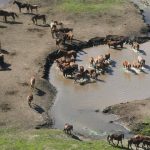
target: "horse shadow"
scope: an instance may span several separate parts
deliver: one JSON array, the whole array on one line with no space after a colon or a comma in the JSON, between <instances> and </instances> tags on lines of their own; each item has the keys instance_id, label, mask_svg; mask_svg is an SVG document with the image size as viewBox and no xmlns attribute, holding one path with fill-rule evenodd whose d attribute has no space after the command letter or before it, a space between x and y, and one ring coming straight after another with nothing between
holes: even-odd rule
<instances>
[{"instance_id":1,"label":"horse shadow","mask_svg":"<svg viewBox=\"0 0 150 150\"><path fill-rule=\"evenodd\" d=\"M141 54L146 56L147 55L145 51L143 50L138 50L139 54L140 52Z\"/></svg>"},{"instance_id":2,"label":"horse shadow","mask_svg":"<svg viewBox=\"0 0 150 150\"><path fill-rule=\"evenodd\" d=\"M88 53L83 50L82 50L78 52L80 53L78 54L83 55Z\"/></svg>"},{"instance_id":3,"label":"horse shadow","mask_svg":"<svg viewBox=\"0 0 150 150\"><path fill-rule=\"evenodd\" d=\"M105 69L105 72L109 74L109 75L113 75L113 71L114 72L112 68L110 67L109 67Z\"/></svg>"},{"instance_id":4,"label":"horse shadow","mask_svg":"<svg viewBox=\"0 0 150 150\"><path fill-rule=\"evenodd\" d=\"M45 95L46 93L43 91L37 88L36 87L37 92L36 95L41 96Z\"/></svg>"},{"instance_id":5,"label":"horse shadow","mask_svg":"<svg viewBox=\"0 0 150 150\"><path fill-rule=\"evenodd\" d=\"M43 24L41 24L37 24L37 26L44 27L50 27L50 25L48 24L41 25Z\"/></svg>"},{"instance_id":6,"label":"horse shadow","mask_svg":"<svg viewBox=\"0 0 150 150\"><path fill-rule=\"evenodd\" d=\"M23 24L23 22L12 21L8 21L5 23L10 24Z\"/></svg>"},{"instance_id":7,"label":"horse shadow","mask_svg":"<svg viewBox=\"0 0 150 150\"><path fill-rule=\"evenodd\" d=\"M7 26L0 25L0 28L7 28Z\"/></svg>"},{"instance_id":8,"label":"horse shadow","mask_svg":"<svg viewBox=\"0 0 150 150\"><path fill-rule=\"evenodd\" d=\"M96 81L104 83L107 82L105 80L97 79L96 80Z\"/></svg>"},{"instance_id":9,"label":"horse shadow","mask_svg":"<svg viewBox=\"0 0 150 150\"><path fill-rule=\"evenodd\" d=\"M145 68L149 71L150 71L150 66L148 65L144 65Z\"/></svg>"},{"instance_id":10,"label":"horse shadow","mask_svg":"<svg viewBox=\"0 0 150 150\"><path fill-rule=\"evenodd\" d=\"M9 71L13 69L9 68L11 65L11 64L6 63L4 62L4 63L0 65L0 71Z\"/></svg>"},{"instance_id":11,"label":"horse shadow","mask_svg":"<svg viewBox=\"0 0 150 150\"><path fill-rule=\"evenodd\" d=\"M45 110L43 108L36 104L32 104L31 107L33 109L37 112L41 114L45 112Z\"/></svg>"},{"instance_id":12,"label":"horse shadow","mask_svg":"<svg viewBox=\"0 0 150 150\"><path fill-rule=\"evenodd\" d=\"M6 54L10 54L9 53L8 51L4 49L0 49L0 53Z\"/></svg>"},{"instance_id":13,"label":"horse shadow","mask_svg":"<svg viewBox=\"0 0 150 150\"><path fill-rule=\"evenodd\" d=\"M129 71L136 75L138 75L138 73L132 69L129 69Z\"/></svg>"},{"instance_id":14,"label":"horse shadow","mask_svg":"<svg viewBox=\"0 0 150 150\"><path fill-rule=\"evenodd\" d=\"M77 135L73 134L71 134L71 138L76 139L74 140L82 141Z\"/></svg>"},{"instance_id":15,"label":"horse shadow","mask_svg":"<svg viewBox=\"0 0 150 150\"><path fill-rule=\"evenodd\" d=\"M22 14L26 15L37 15L35 13L27 12Z\"/></svg>"},{"instance_id":16,"label":"horse shadow","mask_svg":"<svg viewBox=\"0 0 150 150\"><path fill-rule=\"evenodd\" d=\"M112 67L116 67L117 62L113 60L111 60L111 65Z\"/></svg>"}]
</instances>

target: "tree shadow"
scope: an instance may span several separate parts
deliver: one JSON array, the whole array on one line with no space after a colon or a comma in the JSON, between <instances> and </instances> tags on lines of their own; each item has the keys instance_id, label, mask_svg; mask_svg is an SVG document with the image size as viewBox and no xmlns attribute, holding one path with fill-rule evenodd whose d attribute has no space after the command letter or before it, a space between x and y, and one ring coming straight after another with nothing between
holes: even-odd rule
<instances>
[{"instance_id":1,"label":"tree shadow","mask_svg":"<svg viewBox=\"0 0 150 150\"><path fill-rule=\"evenodd\" d=\"M12 65L4 62L3 64L0 64L0 71L10 71L11 69L12 68L8 68Z\"/></svg>"},{"instance_id":2,"label":"tree shadow","mask_svg":"<svg viewBox=\"0 0 150 150\"><path fill-rule=\"evenodd\" d=\"M36 87L37 92L36 95L41 96L45 95L47 93L43 91L37 88Z\"/></svg>"},{"instance_id":3,"label":"tree shadow","mask_svg":"<svg viewBox=\"0 0 150 150\"><path fill-rule=\"evenodd\" d=\"M39 105L35 104L32 103L31 108L35 110L36 111L41 114L45 112L45 110L41 107Z\"/></svg>"},{"instance_id":4,"label":"tree shadow","mask_svg":"<svg viewBox=\"0 0 150 150\"><path fill-rule=\"evenodd\" d=\"M10 54L9 53L8 51L4 49L0 49L0 53L6 54Z\"/></svg>"}]
</instances>

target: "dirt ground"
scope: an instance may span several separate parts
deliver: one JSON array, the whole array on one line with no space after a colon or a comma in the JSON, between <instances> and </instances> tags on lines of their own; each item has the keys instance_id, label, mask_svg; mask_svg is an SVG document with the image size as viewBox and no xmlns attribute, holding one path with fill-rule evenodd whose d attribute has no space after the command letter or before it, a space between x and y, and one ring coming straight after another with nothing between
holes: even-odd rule
<instances>
[{"instance_id":1,"label":"dirt ground","mask_svg":"<svg viewBox=\"0 0 150 150\"><path fill-rule=\"evenodd\" d=\"M42 26L42 22L40 22L41 26L34 25L31 21L31 15L27 14L19 13L17 8L15 5L9 4L5 9L17 12L19 14L19 18L16 19L17 23L6 23L2 22L2 18L0 16L0 39L2 46L3 52L8 52L8 54L4 54L5 61L7 68L5 71L0 71L0 126L10 127L24 129L33 128L39 124L43 124L45 121L51 119L47 112L53 103L53 99L55 95L55 89L46 80L41 78L41 76L46 57L50 51L56 49L55 40L51 38L50 28ZM115 11L97 15L89 14L69 14L53 12L53 9L50 9L47 23L50 23L50 19L61 21L64 23L65 27L69 27L74 29L74 38L81 40L87 40L94 37L99 36L105 36L109 34L128 35L140 35L142 29L146 27L144 23L140 14L140 11L135 8L133 4L125 3L122 7ZM31 92L29 85L30 77L36 74L36 88L34 91L34 98L33 103L31 109L28 105L26 98ZM140 115L145 114L145 108L141 109L143 102L138 101L137 105L140 106ZM44 9L41 9L41 12L44 13ZM26 12L25 10L22 11Z\"/></svg>"}]
</instances>

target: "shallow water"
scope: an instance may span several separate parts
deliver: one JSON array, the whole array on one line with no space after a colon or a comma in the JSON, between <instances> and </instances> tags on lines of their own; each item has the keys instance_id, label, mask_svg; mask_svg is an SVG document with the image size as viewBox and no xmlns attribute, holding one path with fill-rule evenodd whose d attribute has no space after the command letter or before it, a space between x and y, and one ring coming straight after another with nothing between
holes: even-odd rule
<instances>
[{"instance_id":1,"label":"shallow water","mask_svg":"<svg viewBox=\"0 0 150 150\"><path fill-rule=\"evenodd\" d=\"M129 131L122 126L116 123L110 124L109 121L115 120L118 118L113 115L105 115L100 112L106 107L112 105L124 102L148 98L150 97L150 91L149 93L150 85L150 75L149 77L150 69L150 52L149 50L150 42L147 43L140 45L140 53L137 53L132 50L129 45L125 45L125 47L122 51L118 50L110 49L106 46L99 46L84 50L85 53L78 54L78 59L81 59L77 63L86 67L89 67L88 62L90 57L92 56L94 57L107 52L111 52L111 58L113 61L113 65L109 71L106 75L100 76L101 81L94 83L88 84L83 86L73 83L73 80L63 78L62 74L57 68L55 64L52 67L50 73L50 82L56 87L58 91L56 99L53 107L51 112L54 117L55 123L54 127L62 129L65 123L67 122L74 125L75 130L86 135L96 137L102 137L111 132L116 132L120 131L125 133L126 137L130 136ZM143 72L138 73L125 71L122 66L122 62L125 60L132 61L136 60L138 55L141 55L146 61L146 66ZM147 23L150 23L150 8L140 4L140 0L133 0L136 4L140 5L140 8L144 10L144 14L146 18ZM95 111L96 109L100 110L97 114Z\"/></svg>"},{"instance_id":2,"label":"shallow water","mask_svg":"<svg viewBox=\"0 0 150 150\"><path fill-rule=\"evenodd\" d=\"M56 87L58 91L56 99L52 111L55 121L55 128L63 128L64 123L68 122L74 125L76 129L83 133L95 135L102 136L110 132L119 131L125 132L127 134L129 132L119 125L114 124L110 124L109 121L117 119L116 116L110 115L105 115L101 113L101 110L107 106L128 101L131 101L137 99L142 99L146 98L150 96L149 90L150 86L149 82L150 80L149 71L150 73L150 67L147 65L144 73L135 74L134 72L126 72L122 67L122 62L125 60L129 60L130 62L136 59L138 55L142 55L142 57L146 59L146 64L150 64L150 52L148 48L148 43L141 45L141 52L144 52L139 54L134 52L128 45L125 46L126 48L122 50L117 50L111 49L109 50L107 46L99 46L84 50L85 54L84 53L78 54L80 56L77 58L81 60L76 63L88 67L88 62L90 57L92 56L94 57L107 52L111 52L111 58L113 61L113 65L108 74L100 76L101 81L95 83L91 83L83 86L73 83L73 80L63 78L62 73L58 69L55 64L52 67L50 73L50 82ZM100 112L96 113L95 110L100 109Z\"/></svg>"}]
</instances>

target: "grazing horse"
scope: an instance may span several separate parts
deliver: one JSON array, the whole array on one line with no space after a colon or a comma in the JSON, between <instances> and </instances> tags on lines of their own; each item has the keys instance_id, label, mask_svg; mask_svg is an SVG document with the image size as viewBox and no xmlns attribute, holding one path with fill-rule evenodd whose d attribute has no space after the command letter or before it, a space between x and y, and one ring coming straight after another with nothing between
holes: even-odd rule
<instances>
[{"instance_id":1,"label":"grazing horse","mask_svg":"<svg viewBox=\"0 0 150 150\"><path fill-rule=\"evenodd\" d=\"M33 94L29 94L31 95L28 95L27 100L30 107L31 107L31 104L33 100Z\"/></svg>"},{"instance_id":2,"label":"grazing horse","mask_svg":"<svg viewBox=\"0 0 150 150\"><path fill-rule=\"evenodd\" d=\"M118 141L117 145L117 147L120 141L122 148L123 146L122 141L124 138L124 134L118 134L120 135L116 134L111 134L113 135L109 135L107 136L107 140L110 144L111 141L114 145L113 140L117 140Z\"/></svg>"},{"instance_id":3,"label":"grazing horse","mask_svg":"<svg viewBox=\"0 0 150 150\"><path fill-rule=\"evenodd\" d=\"M20 13L22 8L26 8L29 13L29 4L19 2L15 0L13 3L14 4L15 4L18 6Z\"/></svg>"},{"instance_id":4,"label":"grazing horse","mask_svg":"<svg viewBox=\"0 0 150 150\"><path fill-rule=\"evenodd\" d=\"M123 63L123 67L129 70L131 68L131 64L127 61L124 61Z\"/></svg>"},{"instance_id":5,"label":"grazing horse","mask_svg":"<svg viewBox=\"0 0 150 150\"><path fill-rule=\"evenodd\" d=\"M4 11L5 10L0 10L0 16L1 16L5 17L3 19L6 23L7 21L7 17L11 16L13 19L13 21L15 21L15 17L19 17L18 16L16 13L12 12Z\"/></svg>"},{"instance_id":6,"label":"grazing horse","mask_svg":"<svg viewBox=\"0 0 150 150\"><path fill-rule=\"evenodd\" d=\"M31 11L32 14L34 8L35 9L37 14L39 6L37 5L33 5L29 4L29 7Z\"/></svg>"},{"instance_id":7,"label":"grazing horse","mask_svg":"<svg viewBox=\"0 0 150 150\"><path fill-rule=\"evenodd\" d=\"M35 76L32 76L30 80L30 86L32 90L34 89L35 85Z\"/></svg>"},{"instance_id":8,"label":"grazing horse","mask_svg":"<svg viewBox=\"0 0 150 150\"><path fill-rule=\"evenodd\" d=\"M112 46L116 49L119 44L122 49L123 47L124 40L123 42L123 40L117 41L113 41L109 40L107 44L108 44L109 48Z\"/></svg>"},{"instance_id":9,"label":"grazing horse","mask_svg":"<svg viewBox=\"0 0 150 150\"><path fill-rule=\"evenodd\" d=\"M132 150L132 144L134 144L136 148L136 149L137 150L137 149L139 146L139 145L142 141L142 139L136 138L132 137L134 138L129 139L128 142L128 149L131 148Z\"/></svg>"},{"instance_id":10,"label":"grazing horse","mask_svg":"<svg viewBox=\"0 0 150 150\"><path fill-rule=\"evenodd\" d=\"M73 133L71 133L73 130L73 125L67 124L69 123L66 123L63 130L64 132L71 135Z\"/></svg>"},{"instance_id":11,"label":"grazing horse","mask_svg":"<svg viewBox=\"0 0 150 150\"><path fill-rule=\"evenodd\" d=\"M37 20L42 19L43 20L43 24L46 24L46 15L42 15L38 14L36 15L34 15L31 20L32 20L34 24L37 24Z\"/></svg>"},{"instance_id":12,"label":"grazing horse","mask_svg":"<svg viewBox=\"0 0 150 150\"><path fill-rule=\"evenodd\" d=\"M140 63L143 67L145 64L145 59L144 59L140 56L138 56L138 63Z\"/></svg>"}]
</instances>

